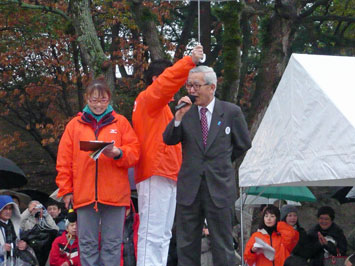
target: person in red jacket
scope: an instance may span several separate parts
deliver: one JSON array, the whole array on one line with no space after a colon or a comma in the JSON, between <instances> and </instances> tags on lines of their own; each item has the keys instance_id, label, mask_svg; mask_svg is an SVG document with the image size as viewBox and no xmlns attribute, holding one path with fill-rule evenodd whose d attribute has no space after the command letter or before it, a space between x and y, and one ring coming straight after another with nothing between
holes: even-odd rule
<instances>
[{"instance_id":1,"label":"person in red jacket","mask_svg":"<svg viewBox=\"0 0 355 266\"><path fill-rule=\"evenodd\" d=\"M173 117L168 103L172 101L174 96L186 82L189 72L203 58L203 50L201 45L197 45L193 50L191 56L186 56L178 61L172 66L170 62L166 60L153 61L145 73L147 88L139 94L135 101L132 117L133 126L141 145L141 156L135 168L135 181L137 185L140 224L138 234L138 257L137 266L166 266L168 251L175 211L176 201L176 182L182 159L181 150L181 145L168 146L163 141L162 135L166 127Z\"/></svg>"},{"instance_id":2,"label":"person in red jacket","mask_svg":"<svg viewBox=\"0 0 355 266\"><path fill-rule=\"evenodd\" d=\"M260 223L258 231L252 234L246 245L244 255L244 259L249 266L283 266L285 261L290 254L292 250L296 245L298 241L299 235L297 231L293 227L282 221L280 223L280 212L278 208L273 205L269 205L263 212L262 219ZM258 242L268 246L275 250L273 252L267 252L267 249L263 248L255 242Z\"/></svg>"},{"instance_id":3,"label":"person in red jacket","mask_svg":"<svg viewBox=\"0 0 355 266\"><path fill-rule=\"evenodd\" d=\"M76 234L76 226L77 228L76 222L70 222L66 219L66 231L62 233L62 235L58 237L53 241L52 246L49 257L51 266L81 266L80 262L79 249L78 240Z\"/></svg>"},{"instance_id":4,"label":"person in red jacket","mask_svg":"<svg viewBox=\"0 0 355 266\"><path fill-rule=\"evenodd\" d=\"M125 213L125 208L130 206L130 186L128 176L128 169L136 164L139 158L140 146L136 135L127 119L123 116L115 113L110 103L111 97L111 92L104 79L99 78L90 82L87 87L85 96L87 104L82 112L68 123L59 144L57 160L57 174L56 182L59 188L58 197L62 196L67 208L72 201L78 216L78 234L81 253L81 264L85 266L90 265L119 265ZM100 141L113 143L106 147L96 160L90 157L92 151L81 150L80 141ZM101 245L99 250L99 230L101 234Z\"/></svg>"}]
</instances>

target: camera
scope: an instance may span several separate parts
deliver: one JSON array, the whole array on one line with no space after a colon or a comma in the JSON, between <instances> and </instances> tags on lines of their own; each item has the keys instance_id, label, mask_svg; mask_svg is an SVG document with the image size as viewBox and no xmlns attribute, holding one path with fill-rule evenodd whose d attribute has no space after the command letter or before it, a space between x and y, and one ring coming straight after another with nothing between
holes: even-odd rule
<instances>
[{"instance_id":1,"label":"camera","mask_svg":"<svg viewBox=\"0 0 355 266\"><path fill-rule=\"evenodd\" d=\"M41 215L41 210L43 210L43 205L41 204L37 204L34 209L36 210L35 214L34 215L35 218L39 218Z\"/></svg>"},{"instance_id":2,"label":"camera","mask_svg":"<svg viewBox=\"0 0 355 266\"><path fill-rule=\"evenodd\" d=\"M35 209L42 209L43 207L43 205L39 203L39 205L38 203L35 207Z\"/></svg>"}]
</instances>

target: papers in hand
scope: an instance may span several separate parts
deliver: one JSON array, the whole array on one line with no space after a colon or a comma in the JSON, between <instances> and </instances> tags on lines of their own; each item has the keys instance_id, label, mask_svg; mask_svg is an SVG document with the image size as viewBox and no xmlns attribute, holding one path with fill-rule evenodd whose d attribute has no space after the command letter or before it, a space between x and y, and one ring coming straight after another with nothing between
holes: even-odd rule
<instances>
[{"instance_id":1,"label":"papers in hand","mask_svg":"<svg viewBox=\"0 0 355 266\"><path fill-rule=\"evenodd\" d=\"M114 141L108 142L100 141L96 141L80 141L80 150L85 151L92 151L94 152L90 154L90 156L93 160L97 160L101 154L104 150L112 145L114 145Z\"/></svg>"},{"instance_id":2,"label":"papers in hand","mask_svg":"<svg viewBox=\"0 0 355 266\"><path fill-rule=\"evenodd\" d=\"M255 242L253 246L254 247L259 248L258 253L263 253L266 258L271 261L273 261L275 256L275 249L271 246L265 242L261 239L257 237L255 237Z\"/></svg>"}]
</instances>

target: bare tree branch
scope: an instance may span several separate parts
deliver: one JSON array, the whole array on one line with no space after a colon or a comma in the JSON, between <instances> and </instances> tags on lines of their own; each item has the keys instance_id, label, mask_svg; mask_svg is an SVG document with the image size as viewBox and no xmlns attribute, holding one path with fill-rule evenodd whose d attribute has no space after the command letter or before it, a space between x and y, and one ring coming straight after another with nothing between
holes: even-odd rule
<instances>
[{"instance_id":1,"label":"bare tree branch","mask_svg":"<svg viewBox=\"0 0 355 266\"><path fill-rule=\"evenodd\" d=\"M46 6L42 5L36 5L24 3L22 1L18 0L9 0L7 1L1 2L0 5L4 5L15 4L19 7L23 8L24 9L35 9L44 11L59 15L68 21L71 21L70 17L65 13L61 10L57 9L54 9L51 7Z\"/></svg>"},{"instance_id":2,"label":"bare tree branch","mask_svg":"<svg viewBox=\"0 0 355 266\"><path fill-rule=\"evenodd\" d=\"M309 8L305 11L300 14L299 15L300 18L304 18L312 14L319 6L323 5L327 5L329 2L329 0L319 0L317 1Z\"/></svg>"},{"instance_id":3,"label":"bare tree branch","mask_svg":"<svg viewBox=\"0 0 355 266\"><path fill-rule=\"evenodd\" d=\"M195 2L192 2L189 7L188 13L184 21L184 26L180 37L178 40L178 42L174 58L181 58L189 39L191 36L192 29L194 24L193 23L195 19L194 13L196 15L197 5Z\"/></svg>"},{"instance_id":4,"label":"bare tree branch","mask_svg":"<svg viewBox=\"0 0 355 266\"><path fill-rule=\"evenodd\" d=\"M310 16L306 18L305 17L305 21L318 21L322 22L327 21L343 21L351 23L354 23L355 21L355 17L346 17L335 15L327 15L325 16Z\"/></svg>"},{"instance_id":5,"label":"bare tree branch","mask_svg":"<svg viewBox=\"0 0 355 266\"><path fill-rule=\"evenodd\" d=\"M242 13L246 15L248 17L255 15L264 15L268 13L270 11L263 5L261 5L257 3L244 3L244 7L242 11Z\"/></svg>"}]
</instances>

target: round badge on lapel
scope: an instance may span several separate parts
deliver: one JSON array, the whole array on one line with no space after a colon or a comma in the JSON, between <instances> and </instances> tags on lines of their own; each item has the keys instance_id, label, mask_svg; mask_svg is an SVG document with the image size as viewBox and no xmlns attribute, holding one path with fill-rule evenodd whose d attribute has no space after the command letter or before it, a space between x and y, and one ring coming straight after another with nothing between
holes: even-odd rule
<instances>
[{"instance_id":1,"label":"round badge on lapel","mask_svg":"<svg viewBox=\"0 0 355 266\"><path fill-rule=\"evenodd\" d=\"M230 127L227 126L225 129L225 132L227 135L230 134Z\"/></svg>"}]
</instances>

